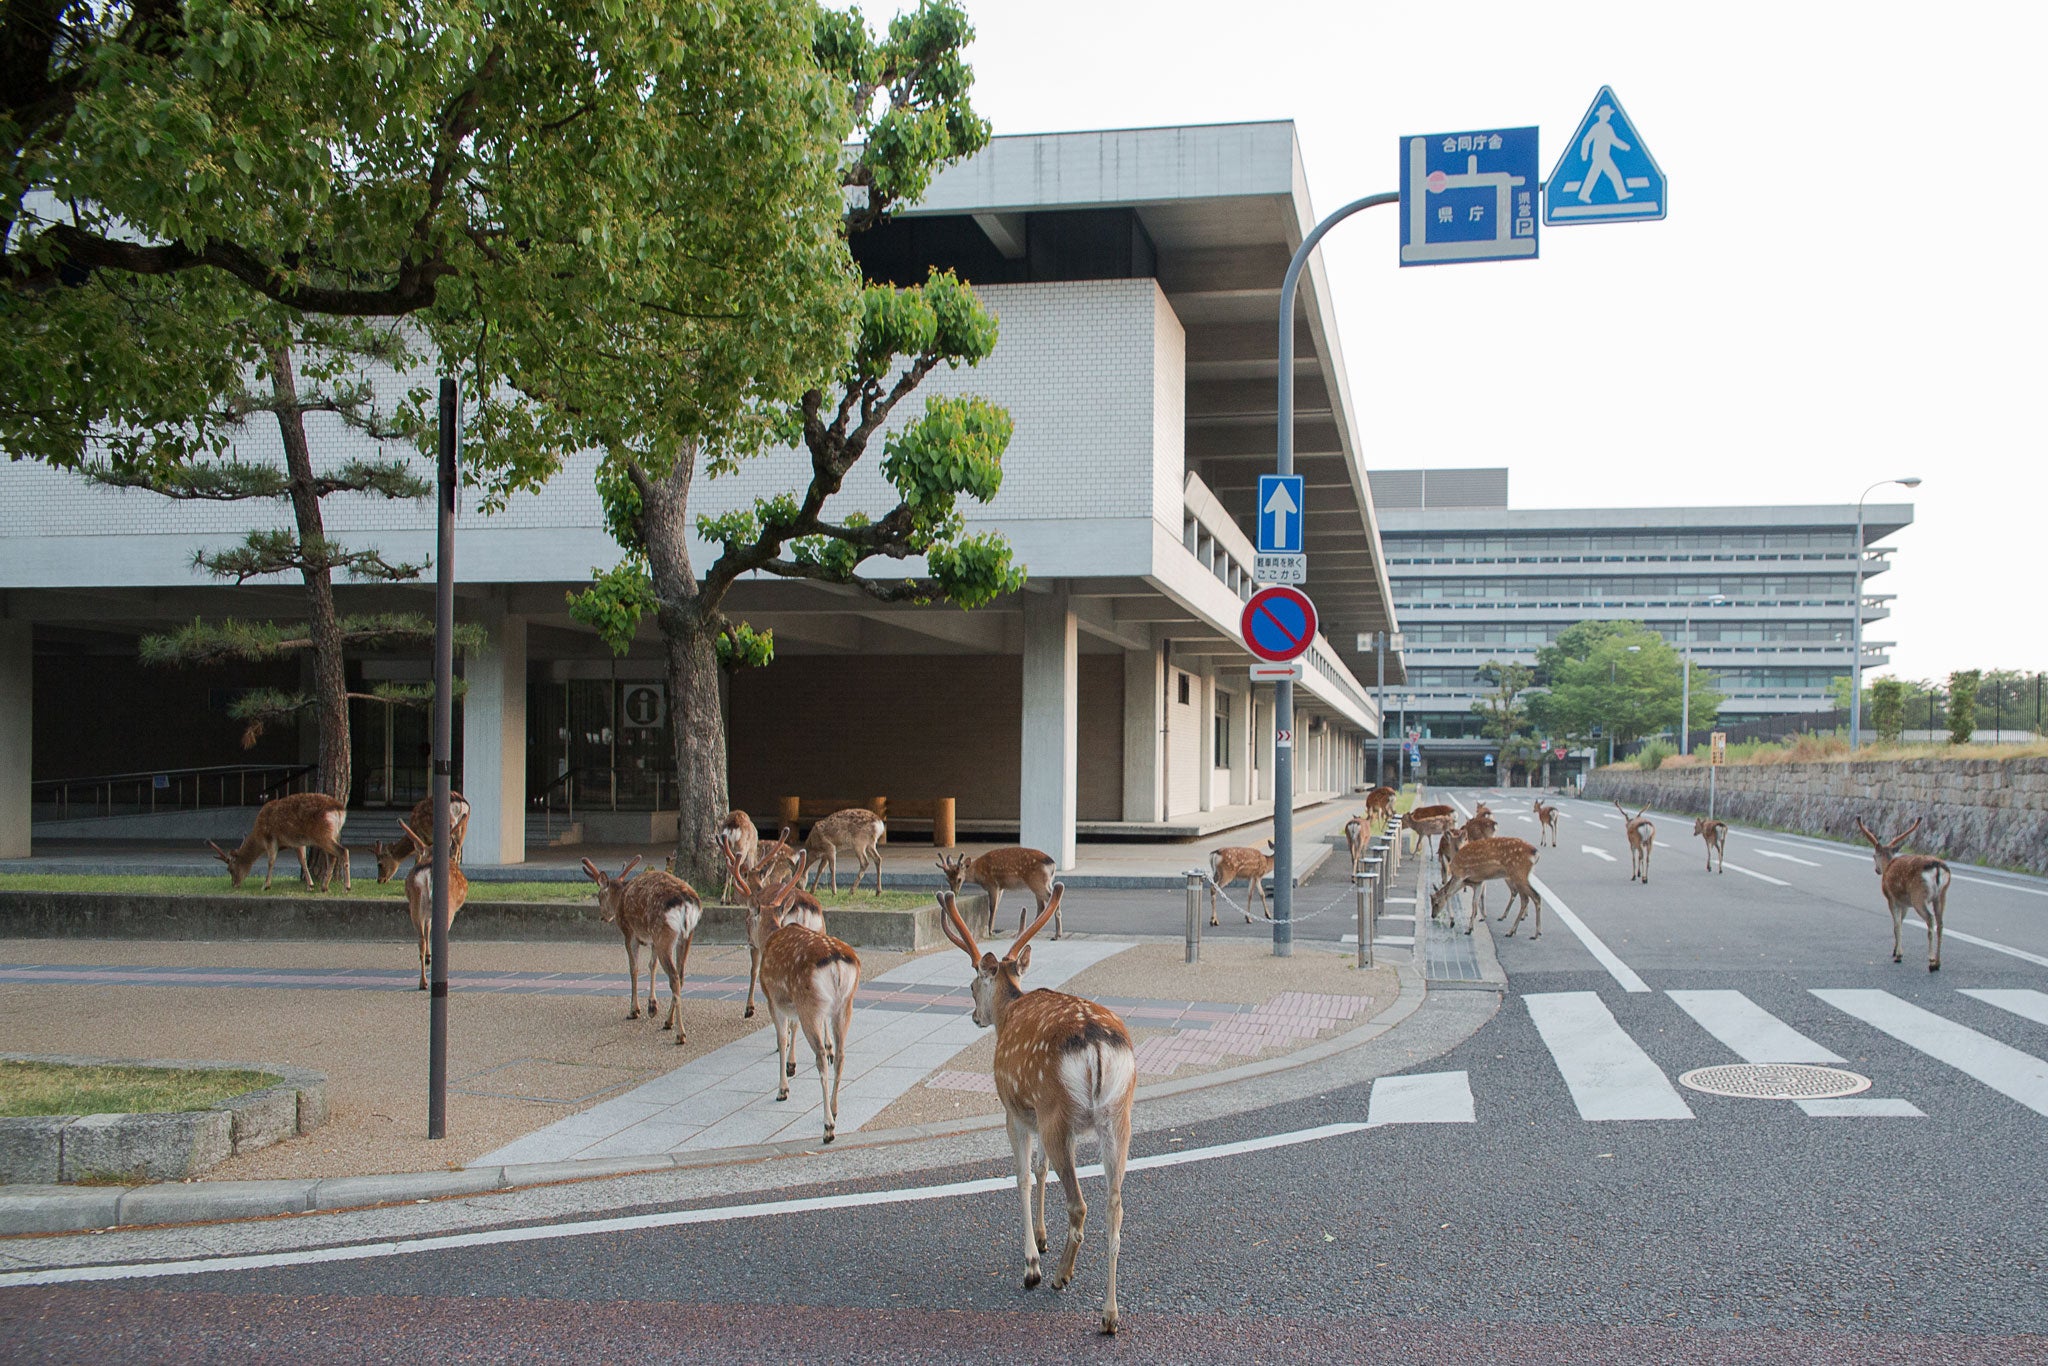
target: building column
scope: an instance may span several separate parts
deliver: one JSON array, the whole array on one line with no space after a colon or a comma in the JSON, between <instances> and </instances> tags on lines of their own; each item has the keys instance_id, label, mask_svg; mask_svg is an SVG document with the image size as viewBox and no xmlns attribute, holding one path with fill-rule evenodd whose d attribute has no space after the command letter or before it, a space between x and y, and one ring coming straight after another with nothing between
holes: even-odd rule
<instances>
[{"instance_id":1,"label":"building column","mask_svg":"<svg viewBox=\"0 0 2048 1366\"><path fill-rule=\"evenodd\" d=\"M33 648L31 624L26 621L0 619L0 857L26 858L31 854Z\"/></svg>"},{"instance_id":2,"label":"building column","mask_svg":"<svg viewBox=\"0 0 2048 1366\"><path fill-rule=\"evenodd\" d=\"M1200 778L1197 809L1204 812L1212 810L1215 805L1212 794L1212 780L1219 756L1215 752L1214 738L1215 734L1216 683L1212 667L1201 675L1199 681L1199 699L1200 729L1198 733L1199 758L1198 769Z\"/></svg>"},{"instance_id":3,"label":"building column","mask_svg":"<svg viewBox=\"0 0 2048 1366\"><path fill-rule=\"evenodd\" d=\"M1246 804L1252 800L1249 785L1251 751L1249 741L1252 722L1250 699L1243 693L1228 693L1231 717L1228 754L1222 757L1230 772L1226 803L1233 806Z\"/></svg>"},{"instance_id":4,"label":"building column","mask_svg":"<svg viewBox=\"0 0 2048 1366\"><path fill-rule=\"evenodd\" d=\"M1071 868L1076 860L1078 663L1077 621L1065 594L1024 594L1020 804L1021 843L1052 855L1059 869Z\"/></svg>"},{"instance_id":5,"label":"building column","mask_svg":"<svg viewBox=\"0 0 2048 1366\"><path fill-rule=\"evenodd\" d=\"M1161 766L1163 750L1163 706L1165 679L1162 653L1158 649L1124 652L1123 794L1122 819L1128 822L1158 822L1164 819L1164 796Z\"/></svg>"},{"instance_id":6,"label":"building column","mask_svg":"<svg viewBox=\"0 0 2048 1366\"><path fill-rule=\"evenodd\" d=\"M466 692L461 700L463 769L458 787L471 806L471 822L464 846L464 862L475 867L524 863L525 845L527 719L526 714L527 625L525 617L508 614L494 603L478 616L490 639L486 648L465 661Z\"/></svg>"}]
</instances>

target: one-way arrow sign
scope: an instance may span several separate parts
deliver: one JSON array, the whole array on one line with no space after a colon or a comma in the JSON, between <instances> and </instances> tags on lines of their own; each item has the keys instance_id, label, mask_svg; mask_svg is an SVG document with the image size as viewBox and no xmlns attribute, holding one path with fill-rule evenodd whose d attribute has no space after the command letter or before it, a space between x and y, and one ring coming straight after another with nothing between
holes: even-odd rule
<instances>
[{"instance_id":1,"label":"one-way arrow sign","mask_svg":"<svg viewBox=\"0 0 2048 1366\"><path fill-rule=\"evenodd\" d=\"M1299 554L1303 551L1304 492L1302 475L1260 475L1258 489L1257 552L1262 555Z\"/></svg>"}]
</instances>

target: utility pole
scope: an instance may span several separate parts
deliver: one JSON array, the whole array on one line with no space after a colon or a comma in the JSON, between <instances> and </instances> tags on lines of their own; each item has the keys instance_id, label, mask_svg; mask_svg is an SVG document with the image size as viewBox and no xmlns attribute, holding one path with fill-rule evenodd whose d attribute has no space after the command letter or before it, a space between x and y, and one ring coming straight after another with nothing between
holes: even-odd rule
<instances>
[{"instance_id":1,"label":"utility pole","mask_svg":"<svg viewBox=\"0 0 2048 1366\"><path fill-rule=\"evenodd\" d=\"M432 915L430 933L430 1031L428 1139L442 1139L446 1128L448 986L447 945L450 914L450 873L453 866L451 812L454 619L453 571L455 514L458 472L459 400L455 379L442 378L439 393L436 586L436 620L432 730L431 790L433 801Z\"/></svg>"},{"instance_id":2,"label":"utility pole","mask_svg":"<svg viewBox=\"0 0 2048 1366\"><path fill-rule=\"evenodd\" d=\"M1373 637L1377 671L1377 685L1378 731L1376 742L1374 785L1384 786L1385 708L1385 657L1388 633L1376 630Z\"/></svg>"}]
</instances>

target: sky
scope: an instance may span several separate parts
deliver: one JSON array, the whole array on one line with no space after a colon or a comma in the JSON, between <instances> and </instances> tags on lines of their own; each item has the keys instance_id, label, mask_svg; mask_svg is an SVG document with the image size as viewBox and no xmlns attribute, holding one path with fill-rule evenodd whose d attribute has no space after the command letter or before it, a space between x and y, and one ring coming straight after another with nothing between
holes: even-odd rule
<instances>
[{"instance_id":1,"label":"sky","mask_svg":"<svg viewBox=\"0 0 2048 1366\"><path fill-rule=\"evenodd\" d=\"M2048 139L2038 95L2048 7L2030 4L1726 3L1710 6L1460 3L963 0L976 27L974 102L999 134L1291 118L1317 213L1398 186L1398 144L1407 135L1538 125L1546 176L1601 86L1610 85L1671 186L1664 222L1543 227L1538 260L1399 268L1397 209L1371 209L1334 230L1323 248L1369 468L1508 465L1514 507L1572 507L1851 502L1881 478L1921 476L1919 489L1878 488L1870 502L1911 501L1915 523L1891 538L1897 564L1871 586L1897 595L1892 618L1867 628L1868 639L1896 641L1890 672L1917 679L1968 667L2048 669L2048 612L2015 609L2014 589L2037 583L2048 480L2043 333L2048 307Z\"/></svg>"}]
</instances>

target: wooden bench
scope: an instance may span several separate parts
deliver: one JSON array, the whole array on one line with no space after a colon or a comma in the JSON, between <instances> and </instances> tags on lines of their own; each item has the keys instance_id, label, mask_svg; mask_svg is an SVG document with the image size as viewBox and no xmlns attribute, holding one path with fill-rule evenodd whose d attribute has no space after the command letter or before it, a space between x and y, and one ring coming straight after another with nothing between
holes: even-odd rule
<instances>
[{"instance_id":1,"label":"wooden bench","mask_svg":"<svg viewBox=\"0 0 2048 1366\"><path fill-rule=\"evenodd\" d=\"M838 811L853 808L867 809L886 822L892 819L930 823L934 848L952 848L955 843L955 797L944 797L923 799L878 797L862 799L820 799L785 796L778 799L778 824L799 828L806 822L821 819Z\"/></svg>"}]
</instances>

